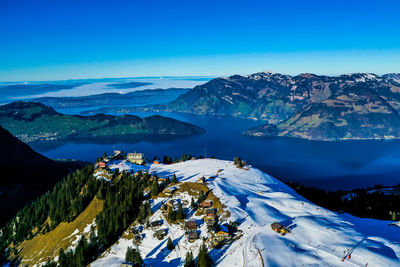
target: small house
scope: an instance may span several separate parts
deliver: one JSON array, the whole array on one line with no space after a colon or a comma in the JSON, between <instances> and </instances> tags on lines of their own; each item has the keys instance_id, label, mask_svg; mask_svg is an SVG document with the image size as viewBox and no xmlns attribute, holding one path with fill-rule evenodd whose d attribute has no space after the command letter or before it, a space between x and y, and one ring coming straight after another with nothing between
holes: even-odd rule
<instances>
[{"instance_id":1,"label":"small house","mask_svg":"<svg viewBox=\"0 0 400 267\"><path fill-rule=\"evenodd\" d=\"M171 187L164 189L164 193L165 195L170 197L170 195L171 197L176 190L177 190L176 187Z\"/></svg>"},{"instance_id":2,"label":"small house","mask_svg":"<svg viewBox=\"0 0 400 267\"><path fill-rule=\"evenodd\" d=\"M200 179L196 182L202 184L206 183L206 180L204 176L200 178Z\"/></svg>"},{"instance_id":3,"label":"small house","mask_svg":"<svg viewBox=\"0 0 400 267\"><path fill-rule=\"evenodd\" d=\"M136 234L134 237L134 240L135 244L140 244L140 243L142 239L141 235L140 234Z\"/></svg>"},{"instance_id":4,"label":"small house","mask_svg":"<svg viewBox=\"0 0 400 267\"><path fill-rule=\"evenodd\" d=\"M155 232L153 236L160 240L162 240L167 234L165 229L162 229L158 230Z\"/></svg>"},{"instance_id":5,"label":"small house","mask_svg":"<svg viewBox=\"0 0 400 267\"><path fill-rule=\"evenodd\" d=\"M102 161L98 163L97 166L101 168L105 168L106 167L106 163Z\"/></svg>"},{"instance_id":6,"label":"small house","mask_svg":"<svg viewBox=\"0 0 400 267\"><path fill-rule=\"evenodd\" d=\"M271 229L282 235L284 235L289 232L288 228L287 228L283 225L279 224L281 223L275 222L271 224Z\"/></svg>"},{"instance_id":7,"label":"small house","mask_svg":"<svg viewBox=\"0 0 400 267\"><path fill-rule=\"evenodd\" d=\"M216 209L212 208L208 208L210 209L206 209L206 216L209 218L214 218L216 214Z\"/></svg>"},{"instance_id":8,"label":"small house","mask_svg":"<svg viewBox=\"0 0 400 267\"><path fill-rule=\"evenodd\" d=\"M162 183L160 184L167 182L167 178L159 178L157 179L158 183Z\"/></svg>"},{"instance_id":9,"label":"small house","mask_svg":"<svg viewBox=\"0 0 400 267\"><path fill-rule=\"evenodd\" d=\"M271 224L271 229L279 233L283 226L277 222L275 222Z\"/></svg>"},{"instance_id":10,"label":"small house","mask_svg":"<svg viewBox=\"0 0 400 267\"><path fill-rule=\"evenodd\" d=\"M208 200L204 201L199 204L199 207L203 209L206 208L211 208L213 203L212 202L211 200Z\"/></svg>"},{"instance_id":11,"label":"small house","mask_svg":"<svg viewBox=\"0 0 400 267\"><path fill-rule=\"evenodd\" d=\"M136 164L140 165L144 163L144 155L143 153L139 153L133 152L135 153L128 153L127 158L128 161L134 164Z\"/></svg>"},{"instance_id":12,"label":"small house","mask_svg":"<svg viewBox=\"0 0 400 267\"><path fill-rule=\"evenodd\" d=\"M167 203L167 205L173 209L177 208L178 207L180 203L180 199L170 199Z\"/></svg>"},{"instance_id":13,"label":"small house","mask_svg":"<svg viewBox=\"0 0 400 267\"><path fill-rule=\"evenodd\" d=\"M199 237L199 236L198 232L194 231L193 231L189 233L188 236L188 241L192 243L192 242L196 241Z\"/></svg>"},{"instance_id":14,"label":"small house","mask_svg":"<svg viewBox=\"0 0 400 267\"><path fill-rule=\"evenodd\" d=\"M156 221L150 222L150 227L153 229L159 228L163 223L163 220L158 220Z\"/></svg>"},{"instance_id":15,"label":"small house","mask_svg":"<svg viewBox=\"0 0 400 267\"><path fill-rule=\"evenodd\" d=\"M212 220L208 220L206 223L208 228L212 229L213 228L216 226L217 222L215 219L210 219Z\"/></svg>"},{"instance_id":16,"label":"small house","mask_svg":"<svg viewBox=\"0 0 400 267\"><path fill-rule=\"evenodd\" d=\"M216 234L215 232L215 236L214 236L216 240L221 241L228 239L229 239L230 236L228 232L224 231L220 230L222 231L218 231Z\"/></svg>"},{"instance_id":17,"label":"small house","mask_svg":"<svg viewBox=\"0 0 400 267\"><path fill-rule=\"evenodd\" d=\"M197 225L196 221L192 220L187 220L189 221L185 221L185 229L189 230L193 230L197 229Z\"/></svg>"}]
</instances>

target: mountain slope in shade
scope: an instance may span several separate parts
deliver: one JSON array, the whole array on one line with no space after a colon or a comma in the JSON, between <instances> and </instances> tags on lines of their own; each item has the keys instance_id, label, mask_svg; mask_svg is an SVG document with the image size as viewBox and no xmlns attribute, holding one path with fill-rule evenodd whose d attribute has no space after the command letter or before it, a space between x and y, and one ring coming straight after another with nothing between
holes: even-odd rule
<instances>
[{"instance_id":1,"label":"mountain slope in shade","mask_svg":"<svg viewBox=\"0 0 400 267\"><path fill-rule=\"evenodd\" d=\"M312 103L299 112L288 119L275 125L271 124L256 127L248 130L244 134L256 136L280 136L302 138L316 140L337 140L360 139L387 139L400 138L400 117L396 108L388 103L398 101L394 100L388 94L384 97L376 93L372 85L367 89L361 86L346 87L342 89L330 98L317 103Z\"/></svg>"},{"instance_id":2,"label":"mountain slope in shade","mask_svg":"<svg viewBox=\"0 0 400 267\"><path fill-rule=\"evenodd\" d=\"M56 182L60 180L74 169L83 165L81 162L60 162L51 160L36 152L27 145L13 136L12 134L0 126L0 167L1 171L0 182L0 208L1 212L0 221L0 227L20 209L28 202L52 188Z\"/></svg>"},{"instance_id":3,"label":"mountain slope in shade","mask_svg":"<svg viewBox=\"0 0 400 267\"><path fill-rule=\"evenodd\" d=\"M170 118L155 115L144 118L130 115L118 116L99 114L92 116L65 115L55 111L55 110L40 103L32 102L15 102L7 105L0 106L0 124L16 136L25 142L46 141L55 141L76 139L99 138L107 138L126 137L138 135L189 135L203 133L204 129L189 123L183 122Z\"/></svg>"}]
</instances>

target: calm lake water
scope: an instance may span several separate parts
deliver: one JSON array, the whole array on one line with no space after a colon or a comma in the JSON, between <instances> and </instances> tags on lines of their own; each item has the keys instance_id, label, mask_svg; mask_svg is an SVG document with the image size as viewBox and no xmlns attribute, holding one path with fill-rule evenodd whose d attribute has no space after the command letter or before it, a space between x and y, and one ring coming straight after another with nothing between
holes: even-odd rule
<instances>
[{"instance_id":1,"label":"calm lake water","mask_svg":"<svg viewBox=\"0 0 400 267\"><path fill-rule=\"evenodd\" d=\"M93 161L105 152L112 153L114 147L119 150L144 152L149 160L156 156L170 155L179 157L184 153L195 155L200 155L206 152L207 156L214 156L218 158L232 160L235 156L239 156L250 164L284 181L295 181L310 186L314 186L327 189L349 189L370 186L377 184L390 185L398 184L400 180L400 141L357 141L329 142L309 141L297 139L279 138L261 138L244 136L240 133L258 123L253 121L227 117L210 117L185 114L162 113L160 114L193 123L207 129L205 134L175 139L148 138L144 140L105 141L87 142L44 145L33 145L34 149L51 158L70 158L89 161ZM152 113L141 113L136 115L145 116Z\"/></svg>"}]
</instances>

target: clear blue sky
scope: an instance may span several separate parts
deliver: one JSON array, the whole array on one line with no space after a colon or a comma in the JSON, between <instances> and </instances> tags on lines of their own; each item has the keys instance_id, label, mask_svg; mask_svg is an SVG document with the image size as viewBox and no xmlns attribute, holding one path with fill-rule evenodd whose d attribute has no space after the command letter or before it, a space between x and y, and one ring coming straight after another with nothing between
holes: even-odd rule
<instances>
[{"instance_id":1,"label":"clear blue sky","mask_svg":"<svg viewBox=\"0 0 400 267\"><path fill-rule=\"evenodd\" d=\"M223 75L251 73L268 69L291 74L306 72L329 74L356 72L400 72L400 1L341 0L295 1L222 1L188 0L182 1L168 0L155 1L149 0L114 1L10 0L0 0L0 80L41 80L94 77L122 77L176 75Z\"/></svg>"}]
</instances>

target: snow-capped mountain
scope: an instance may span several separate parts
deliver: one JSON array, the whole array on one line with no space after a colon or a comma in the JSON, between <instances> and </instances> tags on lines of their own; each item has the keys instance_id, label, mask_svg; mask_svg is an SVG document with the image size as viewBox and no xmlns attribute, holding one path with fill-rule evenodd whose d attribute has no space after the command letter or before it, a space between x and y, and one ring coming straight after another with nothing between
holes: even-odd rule
<instances>
[{"instance_id":1,"label":"snow-capped mountain","mask_svg":"<svg viewBox=\"0 0 400 267\"><path fill-rule=\"evenodd\" d=\"M387 221L357 218L347 214L334 213L311 203L300 196L293 190L278 180L254 168L245 169L237 168L232 162L214 159L200 159L169 165L158 164L151 166L151 170L161 175L175 174L180 182L196 182L202 177L206 177L206 185L221 202L225 210L231 215L223 219L220 223L232 221L239 224L238 228L243 234L240 238L219 249L212 249L209 253L217 266L400 266L400 228L388 225ZM164 226L173 240L177 240L175 249L171 252L166 249L166 237L162 240L158 240L152 236L152 230L144 230L144 238L138 247L145 264L156 266L182 266L186 253L191 250L196 255L201 240L191 243L186 240L184 231L181 226L168 224ZM118 266L123 262L127 247L132 245L132 240L123 237L90 266ZM152 204L153 214L149 221L161 219L162 215L159 210L160 204L169 198L155 198ZM279 222L291 229L290 233L282 236L273 231L270 226L273 222ZM199 228L201 237L207 238L209 233L204 225ZM182 193L173 197L182 199L189 198Z\"/></svg>"}]
</instances>

